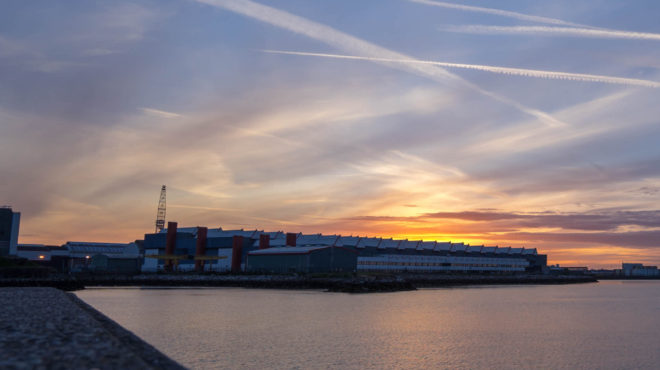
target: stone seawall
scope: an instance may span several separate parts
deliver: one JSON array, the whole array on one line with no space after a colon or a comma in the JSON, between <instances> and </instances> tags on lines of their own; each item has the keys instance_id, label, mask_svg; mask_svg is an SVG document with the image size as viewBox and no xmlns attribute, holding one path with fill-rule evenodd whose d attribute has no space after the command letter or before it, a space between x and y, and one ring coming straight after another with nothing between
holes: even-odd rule
<instances>
[{"instance_id":1,"label":"stone seawall","mask_svg":"<svg viewBox=\"0 0 660 370\"><path fill-rule=\"evenodd\" d=\"M0 288L0 355L0 369L167 369L184 369L183 367L140 339L73 295L53 288L38 288L17 287L13 288Z\"/></svg>"}]
</instances>

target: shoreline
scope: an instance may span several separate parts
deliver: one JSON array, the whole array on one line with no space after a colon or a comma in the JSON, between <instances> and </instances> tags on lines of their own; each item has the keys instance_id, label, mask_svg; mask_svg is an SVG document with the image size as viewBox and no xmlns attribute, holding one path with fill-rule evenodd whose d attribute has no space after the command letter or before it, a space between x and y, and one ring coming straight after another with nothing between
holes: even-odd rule
<instances>
[{"instance_id":1,"label":"shoreline","mask_svg":"<svg viewBox=\"0 0 660 370\"><path fill-rule=\"evenodd\" d=\"M597 283L596 277L568 275L557 276L545 275L463 275L429 274L399 274L374 276L366 275L334 277L330 276L319 277L313 276L272 275L184 274L146 274L133 276L97 275L70 277L55 277L39 279L28 279L24 278L0 279L0 287L12 286L27 287L51 287L68 291L80 290L86 287L121 286L202 287L231 287L277 289L321 289L330 292L362 293L408 291L420 288L480 285L555 284Z\"/></svg>"}]
</instances>

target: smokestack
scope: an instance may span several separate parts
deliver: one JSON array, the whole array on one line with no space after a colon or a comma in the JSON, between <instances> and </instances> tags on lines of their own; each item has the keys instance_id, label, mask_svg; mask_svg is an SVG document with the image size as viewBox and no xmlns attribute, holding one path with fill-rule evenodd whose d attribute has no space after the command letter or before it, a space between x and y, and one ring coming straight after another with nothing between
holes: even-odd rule
<instances>
[{"instance_id":1,"label":"smokestack","mask_svg":"<svg viewBox=\"0 0 660 370\"><path fill-rule=\"evenodd\" d=\"M242 252L243 240L243 236L233 236L231 268L232 273L236 273L241 272Z\"/></svg>"},{"instance_id":2,"label":"smokestack","mask_svg":"<svg viewBox=\"0 0 660 370\"><path fill-rule=\"evenodd\" d=\"M286 236L286 245L289 246L295 247L296 246L296 242L297 234L293 233L287 233Z\"/></svg>"},{"instance_id":3,"label":"smokestack","mask_svg":"<svg viewBox=\"0 0 660 370\"><path fill-rule=\"evenodd\" d=\"M269 234L262 234L264 233L260 234L259 247L259 249L265 249L269 248L270 236Z\"/></svg>"},{"instance_id":4,"label":"smokestack","mask_svg":"<svg viewBox=\"0 0 660 370\"><path fill-rule=\"evenodd\" d=\"M207 227L197 227L196 255L197 256L205 256L207 243ZM195 260L195 271L203 271L204 267L204 260Z\"/></svg>"},{"instance_id":5,"label":"smokestack","mask_svg":"<svg viewBox=\"0 0 660 370\"><path fill-rule=\"evenodd\" d=\"M169 256L169 255L173 255L176 247L177 222L168 222L167 234L166 239L166 245L165 254ZM170 259L165 259L165 269L171 272L173 262L174 261Z\"/></svg>"}]
</instances>

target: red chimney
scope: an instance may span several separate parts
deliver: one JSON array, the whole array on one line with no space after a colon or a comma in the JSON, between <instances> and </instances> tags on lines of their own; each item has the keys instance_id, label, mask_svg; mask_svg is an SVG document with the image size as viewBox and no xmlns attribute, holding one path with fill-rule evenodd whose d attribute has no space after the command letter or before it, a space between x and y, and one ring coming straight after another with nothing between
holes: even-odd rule
<instances>
[{"instance_id":1,"label":"red chimney","mask_svg":"<svg viewBox=\"0 0 660 370\"><path fill-rule=\"evenodd\" d=\"M170 256L174 254L176 246L177 222L168 222L165 253L166 255ZM165 259L165 270L171 271L172 269L173 259Z\"/></svg>"},{"instance_id":2,"label":"red chimney","mask_svg":"<svg viewBox=\"0 0 660 370\"><path fill-rule=\"evenodd\" d=\"M260 234L259 247L259 249L265 249L269 248L270 235L268 234L262 234L264 233Z\"/></svg>"},{"instance_id":3,"label":"red chimney","mask_svg":"<svg viewBox=\"0 0 660 370\"><path fill-rule=\"evenodd\" d=\"M295 247L296 245L297 234L293 233L287 233L286 236L286 245Z\"/></svg>"},{"instance_id":4,"label":"red chimney","mask_svg":"<svg viewBox=\"0 0 660 370\"><path fill-rule=\"evenodd\" d=\"M236 273L241 272L242 252L243 240L243 236L233 236L231 268L232 273Z\"/></svg>"},{"instance_id":5,"label":"red chimney","mask_svg":"<svg viewBox=\"0 0 660 370\"><path fill-rule=\"evenodd\" d=\"M197 227L196 255L197 256L205 256L206 251L207 239L207 227ZM195 260L195 271L203 271L204 265L204 260Z\"/></svg>"}]
</instances>

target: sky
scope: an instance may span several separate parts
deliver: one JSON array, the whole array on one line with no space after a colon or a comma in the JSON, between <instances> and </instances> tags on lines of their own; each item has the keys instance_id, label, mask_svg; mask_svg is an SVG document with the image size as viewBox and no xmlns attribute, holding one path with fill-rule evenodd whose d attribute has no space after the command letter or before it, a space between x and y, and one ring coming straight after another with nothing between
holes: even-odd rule
<instances>
[{"instance_id":1,"label":"sky","mask_svg":"<svg viewBox=\"0 0 660 370\"><path fill-rule=\"evenodd\" d=\"M167 219L180 225L420 239L532 248L548 255L549 263L614 268L625 262L660 263L660 2L653 0L526 1L342 0L147 0L143 1L5 0L0 6L0 202L22 213L20 243L60 244L70 240L128 242L153 232L161 184L167 185Z\"/></svg>"}]
</instances>

